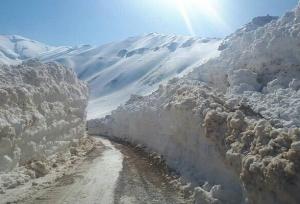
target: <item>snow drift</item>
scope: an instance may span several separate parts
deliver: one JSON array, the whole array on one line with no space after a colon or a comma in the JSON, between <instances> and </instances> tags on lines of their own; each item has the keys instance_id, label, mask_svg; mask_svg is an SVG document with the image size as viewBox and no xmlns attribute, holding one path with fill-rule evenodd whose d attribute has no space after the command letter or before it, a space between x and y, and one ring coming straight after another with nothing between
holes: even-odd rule
<instances>
[{"instance_id":1,"label":"snow drift","mask_svg":"<svg viewBox=\"0 0 300 204\"><path fill-rule=\"evenodd\" d=\"M29 62L16 66L8 66L4 65L0 67L0 171L8 170L31 159L41 159L60 150L68 144L74 139L84 136L87 99L87 86L78 80L74 72L60 65L54 63L44 64L34 61Z\"/></svg>"},{"instance_id":2,"label":"snow drift","mask_svg":"<svg viewBox=\"0 0 300 204\"><path fill-rule=\"evenodd\" d=\"M299 119L300 101L299 94L300 40L300 6L280 18L268 16L256 18L250 23L225 39L219 48L221 52L220 56L199 67L182 79L173 79L166 86L162 86L154 93L145 97L134 95L125 105L120 107L109 116L102 119L88 121L88 129L91 134L101 134L116 137L144 145L164 156L168 164L178 170L183 176L192 178L200 186L195 189L196 203L296 203L300 202L299 192L300 188L300 138Z\"/></svg>"}]
</instances>

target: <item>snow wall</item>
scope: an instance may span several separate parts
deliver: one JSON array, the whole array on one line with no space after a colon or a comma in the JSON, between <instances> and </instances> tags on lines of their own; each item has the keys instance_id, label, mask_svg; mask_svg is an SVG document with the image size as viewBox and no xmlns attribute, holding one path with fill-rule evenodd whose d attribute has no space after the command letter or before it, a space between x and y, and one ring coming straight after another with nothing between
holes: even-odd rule
<instances>
[{"instance_id":1,"label":"snow wall","mask_svg":"<svg viewBox=\"0 0 300 204\"><path fill-rule=\"evenodd\" d=\"M4 171L9 170L18 165L32 159L41 159L63 149L67 145L74 139L82 137L85 133L86 125L86 109L88 97L88 91L87 87L83 82L79 81L73 71L55 63L44 64L34 61L29 62L16 66L11 66L1 65L0 70L0 171Z\"/></svg>"},{"instance_id":2,"label":"snow wall","mask_svg":"<svg viewBox=\"0 0 300 204\"><path fill-rule=\"evenodd\" d=\"M299 192L300 188L299 176L300 168L300 128L281 129L273 127L270 122L254 111L249 106L242 104L235 105L223 95L214 91L205 85L198 84L199 82L178 81L174 79L166 86L161 86L159 90L151 95L145 97L133 96L127 104L114 111L111 116L101 119L88 121L88 133L93 134L98 134L117 137L135 144L141 144L147 146L149 150L161 154L169 166L177 170L184 177L201 186L196 189L196 198L198 203L296 203L300 200Z\"/></svg>"},{"instance_id":3,"label":"snow wall","mask_svg":"<svg viewBox=\"0 0 300 204\"><path fill-rule=\"evenodd\" d=\"M219 48L221 52L220 56L197 68L182 79L173 79L165 86L160 86L159 90L148 96L142 97L135 95L124 105L105 118L88 122L88 131L92 134L101 134L120 138L136 144L141 144L162 155L170 166L177 170L184 176L197 183L200 187L196 188L196 203L232 203L269 204L300 203L300 132L300 16L300 6L280 18L268 16L255 18L253 21L226 38Z\"/></svg>"}]
</instances>

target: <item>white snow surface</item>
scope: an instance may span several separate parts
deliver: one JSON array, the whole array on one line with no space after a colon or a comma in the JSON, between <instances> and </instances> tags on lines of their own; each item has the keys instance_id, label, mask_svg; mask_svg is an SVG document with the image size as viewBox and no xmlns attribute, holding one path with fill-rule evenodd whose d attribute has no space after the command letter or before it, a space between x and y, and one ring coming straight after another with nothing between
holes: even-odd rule
<instances>
[{"instance_id":1,"label":"white snow surface","mask_svg":"<svg viewBox=\"0 0 300 204\"><path fill-rule=\"evenodd\" d=\"M125 105L113 111L111 116L101 119L97 119L88 121L88 130L89 134L98 134L116 137L134 144L141 144L146 146L149 151L158 153L163 156L169 166L177 170L184 178L189 179L195 184L204 184L209 181L208 193L213 186L222 185L222 189L226 190L222 193L224 203L239 203L242 198L242 191L238 178L228 167L224 162L222 156L214 144L209 138L205 137L205 130L203 126L205 113L212 107L219 107L216 103L213 91L206 86L198 82L182 81L178 79L173 79L165 86L160 86L159 90L148 96L143 97L134 95Z\"/></svg>"},{"instance_id":2,"label":"white snow surface","mask_svg":"<svg viewBox=\"0 0 300 204\"><path fill-rule=\"evenodd\" d=\"M66 65L74 69L77 73L79 78L88 82L90 89L90 100L88 108L88 118L94 118L104 116L121 104L124 104L129 98L131 94L139 94L143 95L148 94L157 89L159 84L163 83L176 76L182 76L210 59L218 56L219 52L217 49L222 40L214 38L211 39L197 38L185 36L165 35L154 33L130 38L123 41L108 44L98 47L82 46L73 50L63 50L58 53L57 51L45 53L38 58L42 61L57 61Z\"/></svg>"},{"instance_id":3,"label":"white snow surface","mask_svg":"<svg viewBox=\"0 0 300 204\"><path fill-rule=\"evenodd\" d=\"M0 39L0 45L5 45L9 42L9 46L3 46L3 52L13 50L17 58L11 57L0 56L0 61L10 64L18 63L29 58L37 58L43 62L55 61L63 64L75 70L79 78L88 82L90 89L90 99L88 109L88 118L93 118L105 116L118 106L125 103L129 99L131 94L139 94L143 95L148 94L157 89L159 84L163 83L176 76L182 76L198 66L219 55L218 47L221 43L221 39L211 38L199 38L186 36L166 35L153 33L136 37L132 37L122 41L111 43L97 47L86 45L71 47L64 46L56 47L47 46L31 40L20 37L17 39L24 39L18 43L14 43L15 36L3 36ZM22 55L13 48L18 47L21 42L27 46L21 49L25 51L31 55Z\"/></svg>"},{"instance_id":4,"label":"white snow surface","mask_svg":"<svg viewBox=\"0 0 300 204\"><path fill-rule=\"evenodd\" d=\"M255 111L261 113L265 118L276 121L277 125L287 127L300 126L300 51L300 6L298 6L292 11L287 13L279 19L268 16L255 18L253 21L226 38L220 47L221 51L220 56L199 67L189 74L188 78L200 80L205 82L217 89L227 93L228 98L235 98L236 101L246 103L252 107Z\"/></svg>"},{"instance_id":5,"label":"white snow surface","mask_svg":"<svg viewBox=\"0 0 300 204\"><path fill-rule=\"evenodd\" d=\"M88 122L88 131L92 134L101 134L119 138L147 146L149 150L157 152L164 157L169 165L179 171L183 176L191 176L193 181L198 180L201 185L197 195L200 203L299 203L300 199L296 192L300 189L299 172L300 82L300 3L294 10L279 18L268 16L256 18L250 23L225 39L218 49L222 51L219 56L197 67L182 79L173 78L166 86L160 86L157 91L147 96L133 95L130 100L103 119L92 120ZM291 165L294 170L287 172ZM208 180L208 185L203 183Z\"/></svg>"},{"instance_id":6,"label":"white snow surface","mask_svg":"<svg viewBox=\"0 0 300 204\"><path fill-rule=\"evenodd\" d=\"M16 64L20 63L24 60L31 58L36 57L42 53L50 51L54 49L56 48L52 46L51 46L32 40L16 35L0 35L0 64Z\"/></svg>"},{"instance_id":7,"label":"white snow surface","mask_svg":"<svg viewBox=\"0 0 300 204\"><path fill-rule=\"evenodd\" d=\"M34 61L28 61L27 63L15 66L1 65L0 70L0 171L9 170L31 159L42 159L57 152L68 145L73 139L77 139L85 135L85 131L86 109L88 97L88 92L86 84L78 80L73 71L55 63L44 64Z\"/></svg>"}]
</instances>

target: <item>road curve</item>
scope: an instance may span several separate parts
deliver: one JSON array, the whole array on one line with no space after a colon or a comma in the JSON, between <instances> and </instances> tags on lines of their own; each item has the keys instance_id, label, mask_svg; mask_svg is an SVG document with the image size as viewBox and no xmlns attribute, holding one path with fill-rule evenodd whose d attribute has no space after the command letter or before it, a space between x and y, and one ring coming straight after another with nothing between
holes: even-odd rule
<instances>
[{"instance_id":1,"label":"road curve","mask_svg":"<svg viewBox=\"0 0 300 204\"><path fill-rule=\"evenodd\" d=\"M33 204L110 204L171 204L188 203L181 196L167 181L159 169L153 165L149 160L127 146L113 143L106 139L98 137L96 138L104 145L98 145L93 152L89 154L84 162L73 171L66 174L57 181L54 185L49 188L42 190L28 200L23 200L22 203Z\"/></svg>"}]
</instances>

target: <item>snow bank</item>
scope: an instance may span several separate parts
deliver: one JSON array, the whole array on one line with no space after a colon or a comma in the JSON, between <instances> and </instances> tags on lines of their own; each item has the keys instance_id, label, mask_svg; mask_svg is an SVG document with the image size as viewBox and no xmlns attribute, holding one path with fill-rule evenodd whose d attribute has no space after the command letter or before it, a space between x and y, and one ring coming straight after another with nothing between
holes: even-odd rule
<instances>
[{"instance_id":1,"label":"snow bank","mask_svg":"<svg viewBox=\"0 0 300 204\"><path fill-rule=\"evenodd\" d=\"M112 115L103 119L90 121L87 126L90 133L108 135L144 145L164 156L168 164L178 170L182 174L200 185L195 191L196 203L252 203L259 204L288 203L295 204L300 202L300 161L300 97L300 54L299 50L300 38L300 6L280 18L268 16L255 18L252 22L225 39L219 48L221 52L220 56L197 68L181 80L175 79L170 81L167 86L162 86L153 94L143 97L135 95L124 105L113 111Z\"/></svg>"},{"instance_id":2,"label":"snow bank","mask_svg":"<svg viewBox=\"0 0 300 204\"><path fill-rule=\"evenodd\" d=\"M149 150L163 155L168 165L176 169L186 178L201 186L195 189L195 197L198 203L241 203L245 202L254 203L298 203L300 199L298 193L300 186L299 174L300 170L300 155L299 148L300 128L283 129L274 127L258 113L244 104L235 105L223 95L198 82L177 80L173 79L167 86L161 86L158 91L146 97L134 96L126 104L113 111L112 115L102 119L88 121L88 131L92 134L99 134L117 137L135 144L141 144L147 146Z\"/></svg>"},{"instance_id":3,"label":"snow bank","mask_svg":"<svg viewBox=\"0 0 300 204\"><path fill-rule=\"evenodd\" d=\"M0 71L0 171L9 170L18 165L32 159L41 159L60 150L68 144L74 139L84 136L87 99L87 86L78 80L73 72L60 65L54 63L44 64L33 61L16 66L1 66Z\"/></svg>"},{"instance_id":4,"label":"snow bank","mask_svg":"<svg viewBox=\"0 0 300 204\"><path fill-rule=\"evenodd\" d=\"M205 136L205 130L202 125L204 121L205 112L211 107L216 107L221 106L215 100L214 95L210 94L212 90L197 83L178 82L175 78L166 87L160 86L159 90L151 95L146 97L134 96L123 106L112 112L112 115L100 120L92 120L88 122L88 132L91 133L118 137L136 144L142 144L148 147L152 151L156 152L164 156L169 166L176 169L186 177L196 179L197 183L201 183L204 185L207 180L212 186L221 184L225 191L224 196L231 197L230 199L224 198L227 202L239 203L242 195L242 189L240 184L238 175L232 172L228 166L223 162L223 159L215 144ZM235 194L240 196L230 196Z\"/></svg>"},{"instance_id":5,"label":"snow bank","mask_svg":"<svg viewBox=\"0 0 300 204\"><path fill-rule=\"evenodd\" d=\"M283 126L287 127L300 126L300 99L299 95L300 83L300 54L299 50L300 40L300 6L280 18L268 16L255 18L253 21L226 38L219 48L222 51L219 57L199 67L189 74L188 78L200 80L209 84L209 85L227 93L229 98L236 98L240 100L247 100L250 106L266 118L278 121L278 126Z\"/></svg>"}]
</instances>

